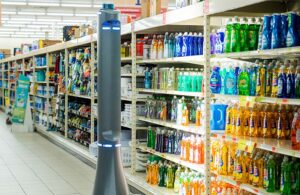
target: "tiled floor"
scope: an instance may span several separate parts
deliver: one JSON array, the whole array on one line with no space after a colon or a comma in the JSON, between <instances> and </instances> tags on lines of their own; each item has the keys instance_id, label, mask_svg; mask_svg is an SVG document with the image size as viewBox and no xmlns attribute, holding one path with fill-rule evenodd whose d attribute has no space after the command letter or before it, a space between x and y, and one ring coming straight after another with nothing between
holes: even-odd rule
<instances>
[{"instance_id":1,"label":"tiled floor","mask_svg":"<svg viewBox=\"0 0 300 195\"><path fill-rule=\"evenodd\" d=\"M54 195L69 195L73 194L92 195L93 183L95 176L95 170L47 140L36 133L11 133L10 128L5 125L5 115L0 110L0 195Z\"/></svg>"}]
</instances>

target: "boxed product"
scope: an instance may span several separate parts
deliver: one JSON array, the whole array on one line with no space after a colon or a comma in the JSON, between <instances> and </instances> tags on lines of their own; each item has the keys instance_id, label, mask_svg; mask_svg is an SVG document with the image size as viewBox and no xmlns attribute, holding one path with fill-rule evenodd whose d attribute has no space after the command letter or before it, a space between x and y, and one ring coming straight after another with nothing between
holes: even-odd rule
<instances>
[{"instance_id":1,"label":"boxed product","mask_svg":"<svg viewBox=\"0 0 300 195\"><path fill-rule=\"evenodd\" d=\"M57 44L57 43L61 43L61 41L59 40L39 40L39 49L42 48Z\"/></svg>"},{"instance_id":2,"label":"boxed product","mask_svg":"<svg viewBox=\"0 0 300 195\"><path fill-rule=\"evenodd\" d=\"M76 29L79 29L79 26L64 26L63 29L63 41L68 41L74 39L76 31Z\"/></svg>"},{"instance_id":3,"label":"boxed product","mask_svg":"<svg viewBox=\"0 0 300 195\"><path fill-rule=\"evenodd\" d=\"M11 50L9 49L0 49L0 59L6 58L11 56Z\"/></svg>"}]
</instances>

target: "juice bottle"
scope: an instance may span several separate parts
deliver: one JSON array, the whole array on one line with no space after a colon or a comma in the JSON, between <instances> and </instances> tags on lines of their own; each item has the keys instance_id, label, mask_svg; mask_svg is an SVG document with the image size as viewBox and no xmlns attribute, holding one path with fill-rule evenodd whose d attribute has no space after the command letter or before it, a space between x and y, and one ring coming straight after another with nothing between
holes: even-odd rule
<instances>
[{"instance_id":1,"label":"juice bottle","mask_svg":"<svg viewBox=\"0 0 300 195\"><path fill-rule=\"evenodd\" d=\"M220 159L218 170L219 174L222 175L226 175L228 174L227 170L228 172L228 150L227 143L224 142L226 141L222 141L220 150L220 155L219 159Z\"/></svg>"},{"instance_id":2,"label":"juice bottle","mask_svg":"<svg viewBox=\"0 0 300 195\"><path fill-rule=\"evenodd\" d=\"M268 179L266 183L267 185L266 191L269 192L274 192L276 189L275 188L276 168L276 163L274 159L274 156L272 155L270 155L269 160L267 162L267 173Z\"/></svg>"},{"instance_id":3,"label":"juice bottle","mask_svg":"<svg viewBox=\"0 0 300 195\"><path fill-rule=\"evenodd\" d=\"M253 175L252 185L256 186L257 187L262 187L263 185L263 160L262 156L263 157L261 152L258 152L254 160Z\"/></svg>"},{"instance_id":4,"label":"juice bottle","mask_svg":"<svg viewBox=\"0 0 300 195\"><path fill-rule=\"evenodd\" d=\"M234 170L234 165L236 152L237 144L232 142L231 144L230 142L230 148L228 154L228 175L232 175Z\"/></svg>"},{"instance_id":5,"label":"juice bottle","mask_svg":"<svg viewBox=\"0 0 300 195\"><path fill-rule=\"evenodd\" d=\"M250 159L250 153L248 153L244 152L242 164L243 175L242 180L243 183L248 183L249 181L249 164L251 160Z\"/></svg>"},{"instance_id":6,"label":"juice bottle","mask_svg":"<svg viewBox=\"0 0 300 195\"><path fill-rule=\"evenodd\" d=\"M292 133L291 137L292 147L294 150L300 150L300 109L298 109L296 113L295 112L292 124Z\"/></svg>"},{"instance_id":7,"label":"juice bottle","mask_svg":"<svg viewBox=\"0 0 300 195\"><path fill-rule=\"evenodd\" d=\"M278 60L272 70L272 84L271 97L277 97L278 89L278 77L279 73L280 63Z\"/></svg>"},{"instance_id":8,"label":"juice bottle","mask_svg":"<svg viewBox=\"0 0 300 195\"><path fill-rule=\"evenodd\" d=\"M231 130L231 122L232 108L232 104L229 104L226 110L226 120L225 133L226 135L230 135L232 133Z\"/></svg>"},{"instance_id":9,"label":"juice bottle","mask_svg":"<svg viewBox=\"0 0 300 195\"><path fill-rule=\"evenodd\" d=\"M268 174L268 168L267 163L269 159L269 155L270 156L268 152L266 152L263 158L263 187L265 190L268 186L269 179Z\"/></svg>"},{"instance_id":10,"label":"juice bottle","mask_svg":"<svg viewBox=\"0 0 300 195\"><path fill-rule=\"evenodd\" d=\"M291 164L288 162L289 160L287 156L285 156L281 165L281 173L280 192L285 195L287 195L291 194Z\"/></svg>"}]
</instances>

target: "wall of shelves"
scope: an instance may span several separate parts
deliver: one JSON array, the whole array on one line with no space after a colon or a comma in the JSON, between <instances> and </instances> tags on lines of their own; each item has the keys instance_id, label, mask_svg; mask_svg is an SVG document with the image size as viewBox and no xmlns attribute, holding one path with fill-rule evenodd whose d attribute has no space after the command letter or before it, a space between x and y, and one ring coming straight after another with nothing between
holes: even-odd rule
<instances>
[{"instance_id":1,"label":"wall of shelves","mask_svg":"<svg viewBox=\"0 0 300 195\"><path fill-rule=\"evenodd\" d=\"M131 130L131 152L132 160L130 172L127 170L126 175L129 179L133 174L141 179L137 182L141 189L149 188L146 193L161 194L170 194L174 191L150 185L145 182L145 175L136 172L136 159L137 149L156 155L182 166L198 172L203 173L206 186L206 194L210 194L210 185L211 176L217 175L218 180L228 183L252 193L257 194L269 194L264 189L237 182L229 176L223 176L210 171L210 148L211 140L228 141L226 142L242 143L249 147L252 147L276 153L290 156L300 158L300 152L292 149L290 140L278 140L274 138L258 138L239 136L230 136L223 133L217 133L210 130L210 101L213 99L243 101L247 103L264 103L294 105L300 105L300 99L294 99L267 97L211 94L209 87L210 70L213 62L231 61L234 62L242 62L255 59L280 59L300 57L300 46L288 48L273 49L211 55L209 38L211 29L215 24L222 24L218 17L225 16L239 15L254 16L260 16L265 13L280 12L286 11L279 1L256 0L244 1L225 0L220 2L216 0L207 0L201 3L148 18L122 26L122 35L125 36L131 35L131 48L132 56L120 59L122 64L131 63L131 73L122 74L121 77L131 78L131 87L132 95L129 97L122 97L121 101L131 103L131 125L125 124L121 126ZM69 59L69 55L71 51L80 48L91 47L91 57L89 63L92 71L90 76L91 86L90 94L77 94L71 93L67 89L65 93L57 92L64 97L65 102L64 111L65 115L64 122L64 137L68 138L69 120L70 117L68 113L79 114L68 108L69 103L74 99L83 99L89 102L92 109L97 103L97 99L94 88L96 75L94 70L97 63L95 54L96 44L96 35L91 35L83 38L59 44L26 54L5 59L0 61L1 72L2 76L2 90L3 106L7 106L4 100L11 96L14 92L11 86L12 82L10 78L16 70L12 68L12 64L22 62L21 64L25 64L25 60L29 59L33 61L33 66L21 68L20 73L31 72L34 74L38 70L45 70L48 72L52 68L50 64L38 68L35 64L35 57L45 55L48 61L51 54L59 51L63 51L65 55L64 62L66 76L70 72ZM154 33L163 33L167 31L185 31L191 26L203 29L204 35L204 55L168 58L155 60L144 59L136 56L136 43L137 39L141 34ZM147 125L139 126L137 122L143 122L152 125L156 125L174 129L177 131L203 136L205 143L205 163L200 165L183 161L176 155L161 153L140 144L137 135L137 130L147 130ZM195 97L204 99L205 110L206 116L204 122L204 126L198 127L192 124L187 126L179 125L174 122L160 120L137 115L136 104L147 101L144 99L138 99L139 94ZM204 84L204 90L201 92L186 92L174 90L146 89L137 87L137 79L145 76L137 73L137 65L148 65L168 67L177 65L181 67L195 66L203 68ZM95 126L97 117L92 110L91 113L85 116L80 116L90 119L91 127L84 130L90 132L90 142L94 142L96 138ZM62 137L58 137L50 132L44 132L48 129L40 126L36 123L36 127L45 134L61 141ZM43 84L48 87L53 84L47 77L45 82L33 82L39 84ZM44 98L49 96L49 91L45 96L30 94L33 98L40 97ZM267 10L255 9L268 4ZM50 105L50 100L55 97L47 98L46 108ZM49 119L49 112L47 108L44 112ZM135 181L128 179L133 185ZM66 144L70 147L70 143ZM7 87L5 83L9 84Z\"/></svg>"}]
</instances>

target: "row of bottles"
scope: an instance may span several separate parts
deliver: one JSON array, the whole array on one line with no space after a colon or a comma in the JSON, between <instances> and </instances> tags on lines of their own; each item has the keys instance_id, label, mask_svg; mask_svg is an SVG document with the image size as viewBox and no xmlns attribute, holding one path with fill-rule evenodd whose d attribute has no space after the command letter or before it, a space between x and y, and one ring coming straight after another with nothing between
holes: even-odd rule
<instances>
[{"instance_id":1,"label":"row of bottles","mask_svg":"<svg viewBox=\"0 0 300 195\"><path fill-rule=\"evenodd\" d=\"M183 97L179 99L175 96L171 99L167 97L148 98L145 105L145 109L144 116L149 118L158 119L165 120L163 121L169 120L179 125L188 126L192 123L199 127L203 125L204 111L204 106L200 98L188 98Z\"/></svg>"},{"instance_id":2,"label":"row of bottles","mask_svg":"<svg viewBox=\"0 0 300 195\"><path fill-rule=\"evenodd\" d=\"M255 103L252 108L240 106L239 104L229 104L229 105L226 111L226 122L225 133L229 135L240 136L265 137L264 138L290 139L291 139L292 123L295 117L295 114L298 108L294 106L283 105L265 104Z\"/></svg>"},{"instance_id":3,"label":"row of bottles","mask_svg":"<svg viewBox=\"0 0 300 195\"><path fill-rule=\"evenodd\" d=\"M300 163L299 159L293 158L286 156L272 153L257 149L250 153L237 149L237 143L230 143L223 141L222 142L214 141L211 146L211 169L221 175L226 175L233 176L233 179L242 183L248 183L256 187L261 187L265 188L267 192L272 192L279 191L283 194L300 194Z\"/></svg>"},{"instance_id":4,"label":"row of bottles","mask_svg":"<svg viewBox=\"0 0 300 195\"><path fill-rule=\"evenodd\" d=\"M195 69L189 68L176 68L176 70L173 66L172 68L153 68L151 69L147 68L145 72L145 80L144 85L146 89L152 89L173 90L189 92L202 92L203 84L202 79L203 81L203 75L201 70L196 68Z\"/></svg>"},{"instance_id":5,"label":"row of bottles","mask_svg":"<svg viewBox=\"0 0 300 195\"><path fill-rule=\"evenodd\" d=\"M222 64L218 63L213 69L210 78L210 88L212 93L219 94L239 95L256 96L274 97L283 98L300 98L300 65L295 61L291 63L288 59L283 63L279 61L270 61L270 63L266 60L262 62L257 61L254 63L246 63L242 65L238 65L234 66L226 64Z\"/></svg>"},{"instance_id":6,"label":"row of bottles","mask_svg":"<svg viewBox=\"0 0 300 195\"><path fill-rule=\"evenodd\" d=\"M211 179L211 194L214 195L251 195L251 193L238 188L238 187L232 185L221 181L219 181L213 177Z\"/></svg>"}]
</instances>

